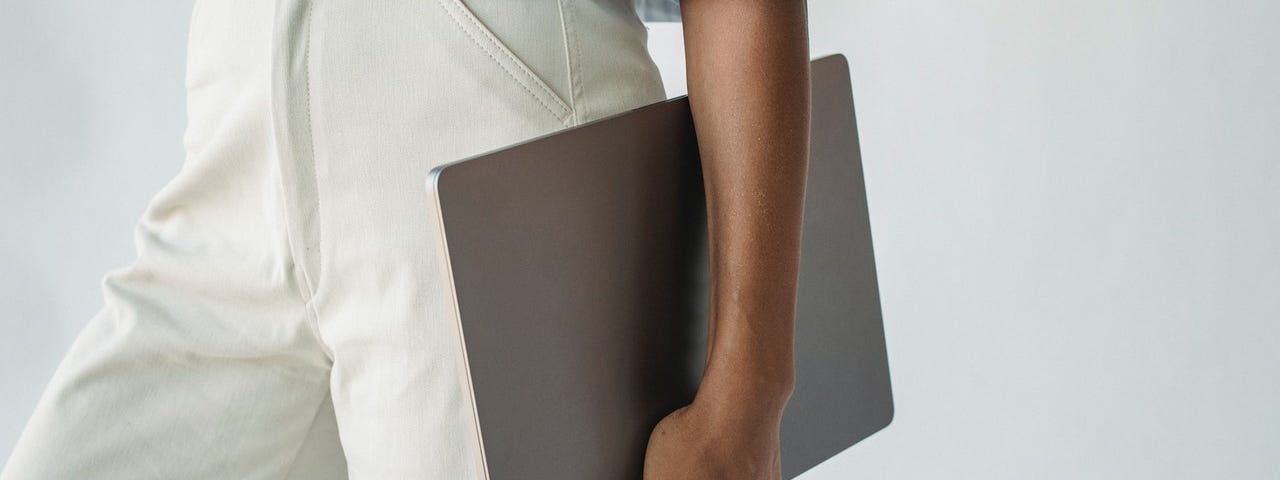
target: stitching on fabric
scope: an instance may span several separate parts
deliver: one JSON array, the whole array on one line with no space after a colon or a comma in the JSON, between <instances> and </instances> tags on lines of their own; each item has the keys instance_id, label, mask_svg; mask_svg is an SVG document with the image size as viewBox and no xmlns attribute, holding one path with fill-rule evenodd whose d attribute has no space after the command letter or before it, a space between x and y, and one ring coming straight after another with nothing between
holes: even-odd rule
<instances>
[{"instance_id":1,"label":"stitching on fabric","mask_svg":"<svg viewBox=\"0 0 1280 480\"><path fill-rule=\"evenodd\" d=\"M578 68L571 71L571 96L578 98L584 98L584 88L581 79L581 71L582 65L581 56L580 39L578 29L574 28L572 32L573 40L572 50L574 53L574 58ZM576 15L572 3L568 3L570 14L570 23L577 23ZM580 117L581 113L575 108L574 117L581 121Z\"/></svg>"},{"instance_id":2,"label":"stitching on fabric","mask_svg":"<svg viewBox=\"0 0 1280 480\"><path fill-rule=\"evenodd\" d=\"M305 30L306 39L304 57L305 64L303 69L306 98L306 106L304 118L306 119L306 130L310 147L310 158L316 211L317 215L312 219L316 230L316 247L317 269L323 268L322 227L318 213L321 209L316 154L317 150L312 119L312 111L313 107L311 78L312 54L313 49L312 44L313 35L312 30L314 6L307 5L306 23ZM309 324L325 355L332 361L334 354L323 339L319 325L319 314L314 302L319 285L311 280L311 276L304 257L302 268L303 273L311 287L305 306L311 313L311 320ZM306 255L306 243L304 238L303 251Z\"/></svg>"},{"instance_id":3,"label":"stitching on fabric","mask_svg":"<svg viewBox=\"0 0 1280 480\"><path fill-rule=\"evenodd\" d=\"M494 56L458 19L454 12L451 11L444 0L436 0L440 5L459 28L476 45L488 56L523 89L549 112L563 123L565 123L564 113L568 113L567 110L563 113L557 113L543 98L539 96L514 74L507 65Z\"/></svg>"},{"instance_id":4,"label":"stitching on fabric","mask_svg":"<svg viewBox=\"0 0 1280 480\"><path fill-rule=\"evenodd\" d=\"M517 58L495 38L486 29L473 15L462 15L468 22L474 26L476 31L498 52L508 59L515 68L530 78L537 78L537 75L533 72ZM537 82L532 82L536 88L552 98L557 96L550 88L540 84L541 80ZM468 8L459 0L454 0L459 4L454 6L459 9L463 9ZM558 107L564 110L568 109L561 104L564 102L556 102Z\"/></svg>"},{"instance_id":5,"label":"stitching on fabric","mask_svg":"<svg viewBox=\"0 0 1280 480\"><path fill-rule=\"evenodd\" d=\"M567 75L570 84L569 95L569 102L572 124L576 125L581 123L577 107L577 98L575 94L575 66L571 51L569 35L569 24L566 18L564 8L565 0L557 0L557 8L562 30L562 40L564 43L564 51Z\"/></svg>"},{"instance_id":6,"label":"stitching on fabric","mask_svg":"<svg viewBox=\"0 0 1280 480\"><path fill-rule=\"evenodd\" d=\"M451 18L476 45L480 47L484 53L496 62L500 67L528 93L551 113L554 115L559 116L555 110L536 94L522 81L503 63L496 57L475 38L469 30L459 22L452 12L448 12Z\"/></svg>"}]
</instances>

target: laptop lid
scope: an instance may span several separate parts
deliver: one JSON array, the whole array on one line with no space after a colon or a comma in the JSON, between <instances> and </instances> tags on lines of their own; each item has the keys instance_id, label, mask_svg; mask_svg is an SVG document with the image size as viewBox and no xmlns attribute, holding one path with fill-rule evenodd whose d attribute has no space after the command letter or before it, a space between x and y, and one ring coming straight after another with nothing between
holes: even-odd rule
<instances>
[{"instance_id":1,"label":"laptop lid","mask_svg":"<svg viewBox=\"0 0 1280 480\"><path fill-rule=\"evenodd\" d=\"M547 135L494 152L437 167L427 179L442 227L486 469L492 479L640 479L646 441L653 426L666 414L692 400L704 361L708 291L706 216L697 146L687 98L680 97ZM782 423L783 477L791 479L888 425L894 412L848 66L843 56L828 56L812 62L812 135L802 239L796 325L796 386Z\"/></svg>"}]
</instances>

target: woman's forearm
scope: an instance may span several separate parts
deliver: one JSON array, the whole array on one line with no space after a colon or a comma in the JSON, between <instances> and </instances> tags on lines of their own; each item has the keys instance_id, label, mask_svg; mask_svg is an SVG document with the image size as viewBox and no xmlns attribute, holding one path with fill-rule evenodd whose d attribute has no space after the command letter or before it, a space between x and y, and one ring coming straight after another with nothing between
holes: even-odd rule
<instances>
[{"instance_id":1,"label":"woman's forearm","mask_svg":"<svg viewBox=\"0 0 1280 480\"><path fill-rule=\"evenodd\" d=\"M719 415L779 415L791 392L794 377L793 336L801 225L808 155L810 105L808 42L805 1L798 0L683 0L682 4L689 96L700 149L707 198L711 278L709 348L707 368L696 400L710 405Z\"/></svg>"}]
</instances>

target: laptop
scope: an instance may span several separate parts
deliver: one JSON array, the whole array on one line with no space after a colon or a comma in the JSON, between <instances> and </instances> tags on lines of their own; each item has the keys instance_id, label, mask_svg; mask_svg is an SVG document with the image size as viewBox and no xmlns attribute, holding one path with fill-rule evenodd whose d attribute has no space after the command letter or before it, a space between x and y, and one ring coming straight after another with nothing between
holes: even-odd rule
<instances>
[{"instance_id":1,"label":"laptop","mask_svg":"<svg viewBox=\"0 0 1280 480\"><path fill-rule=\"evenodd\" d=\"M661 417L693 400L705 357L709 276L707 260L706 215L697 145L687 97L680 97L556 132L511 147L434 168L427 182L442 229L458 321L487 479L640 479L648 434ZM869 222L847 61L836 54L812 62L812 138L803 225L796 325L796 385L783 419L781 442L784 478L793 478L889 425L894 412Z\"/></svg>"}]
</instances>

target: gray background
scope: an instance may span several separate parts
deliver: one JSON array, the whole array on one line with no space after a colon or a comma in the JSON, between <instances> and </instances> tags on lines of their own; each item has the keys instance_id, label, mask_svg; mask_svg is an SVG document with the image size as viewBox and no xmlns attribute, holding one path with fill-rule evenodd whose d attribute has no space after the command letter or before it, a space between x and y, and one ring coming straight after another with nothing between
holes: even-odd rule
<instances>
[{"instance_id":1,"label":"gray background","mask_svg":"<svg viewBox=\"0 0 1280 480\"><path fill-rule=\"evenodd\" d=\"M844 52L852 62L898 415L891 427L810 473L806 479L869 478L1280 478L1280 309L1280 28L1280 3L1271 1L1115 1L927 0L896 2L816 0L810 4L814 55ZM176 172L182 161L184 43L190 2L0 1L0 345L0 456L6 457L40 391L76 332L100 305L100 276L133 259L132 228L150 197ZM678 24L652 24L652 45L674 95L683 92Z\"/></svg>"}]
</instances>

